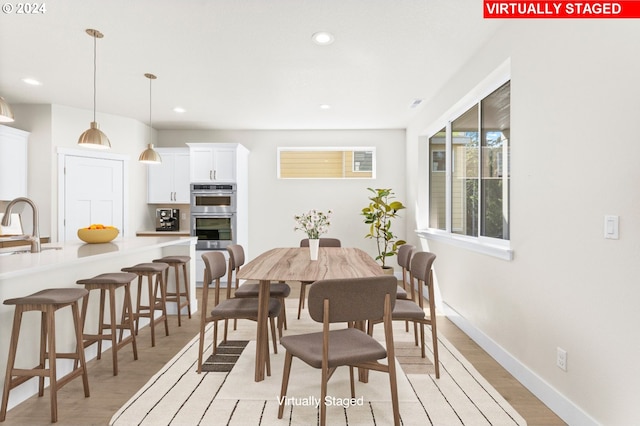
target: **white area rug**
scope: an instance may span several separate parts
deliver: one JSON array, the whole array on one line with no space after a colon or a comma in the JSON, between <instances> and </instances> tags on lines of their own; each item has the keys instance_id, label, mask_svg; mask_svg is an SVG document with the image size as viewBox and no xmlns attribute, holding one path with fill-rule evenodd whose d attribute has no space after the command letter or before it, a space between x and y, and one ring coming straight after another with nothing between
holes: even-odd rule
<instances>
[{"instance_id":1,"label":"white area rug","mask_svg":"<svg viewBox=\"0 0 640 426\"><path fill-rule=\"evenodd\" d=\"M261 382L254 382L255 341L250 342L230 373L214 372L197 374L198 335L160 371L112 417L110 424L116 426L135 425L314 425L318 423L318 410L313 403L320 394L320 373L297 359L293 360L288 396L296 398L286 407L283 419L277 419L278 404L284 360L284 349L280 346L277 355L271 354L272 375ZM429 374L404 374L398 363L398 385L402 425L526 425L525 421L447 340L440 336L439 342L441 369L441 379ZM345 407L349 393L348 367L337 369L329 384L328 395L334 398L335 405L329 407L327 413L327 425L388 425L393 423L388 377L386 373L370 372L369 383L356 382L356 396L361 399L351 406ZM295 320L297 301L288 301L289 327L287 334L302 333L319 326L307 318ZM238 324L238 330L230 333L230 340L255 339L255 322L245 321ZM413 335L404 331L404 324L400 323L394 326L394 341L412 341ZM207 332L205 359L211 352L212 332ZM382 332L376 328L376 337Z\"/></svg>"}]
</instances>

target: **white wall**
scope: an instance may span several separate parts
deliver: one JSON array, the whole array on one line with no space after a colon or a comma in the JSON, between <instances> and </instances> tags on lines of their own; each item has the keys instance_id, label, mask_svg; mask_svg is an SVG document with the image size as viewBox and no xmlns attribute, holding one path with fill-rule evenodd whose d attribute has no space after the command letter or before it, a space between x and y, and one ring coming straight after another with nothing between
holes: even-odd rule
<instances>
[{"instance_id":1,"label":"white wall","mask_svg":"<svg viewBox=\"0 0 640 426\"><path fill-rule=\"evenodd\" d=\"M50 185L51 180L52 166L49 155L50 150L52 121L51 116L51 105L11 105L16 121L7 125L30 132L28 140L28 146L27 195L38 205L40 235L43 237L50 236L50 230L54 228L51 221L51 203L52 197ZM31 235L32 229L32 213L30 207L24 205L20 205L15 208L22 211L23 230ZM4 213L6 203L0 207Z\"/></svg>"},{"instance_id":2,"label":"white wall","mask_svg":"<svg viewBox=\"0 0 640 426\"><path fill-rule=\"evenodd\" d=\"M511 133L512 151L511 206L511 244L515 254L514 261L504 261L441 243L423 242L423 247L438 254L435 266L437 280L443 299L495 349L510 363L510 368L570 424L600 423L610 425L640 424L638 400L640 393L640 342L638 338L640 287L640 220L640 169L637 164L640 153L638 134L628 123L637 123L640 116L640 57L629 50L640 35L640 26L634 20L531 20L522 20L506 25L428 104L407 130L408 202L425 210L423 189L417 182L426 158L419 158L422 132L503 61L511 57ZM620 215L620 240L603 239L604 214ZM555 366L557 346L568 352L568 371L564 372Z\"/></svg>"},{"instance_id":3,"label":"white wall","mask_svg":"<svg viewBox=\"0 0 640 426\"><path fill-rule=\"evenodd\" d=\"M388 187L394 189L399 200L404 201L405 183L403 168L405 159L405 130L339 131L234 131L230 130L190 131L158 131L158 145L162 147L181 146L188 142L240 143L250 150L249 161L249 243L247 258L251 258L271 248L278 246L296 246L305 235L299 231L294 231L294 214L305 212L311 209L334 210L330 232L324 236L340 238L344 245L359 247L373 255L376 251L374 242L363 238L368 230L359 213L368 202L368 187ZM277 150L278 146L375 146L377 150L377 178L373 180L332 180L328 179L310 180L278 180L276 172ZM399 234L405 227L404 216L397 222Z\"/></svg>"}]
</instances>

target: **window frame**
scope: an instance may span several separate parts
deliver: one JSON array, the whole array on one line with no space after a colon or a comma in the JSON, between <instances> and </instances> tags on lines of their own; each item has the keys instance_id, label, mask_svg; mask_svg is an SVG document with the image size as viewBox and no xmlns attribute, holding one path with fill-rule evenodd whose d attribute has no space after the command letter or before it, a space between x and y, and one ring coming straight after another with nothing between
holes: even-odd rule
<instances>
[{"instance_id":1,"label":"window frame","mask_svg":"<svg viewBox=\"0 0 640 426\"><path fill-rule=\"evenodd\" d=\"M447 209L445 230L429 227L430 221L430 201L428 196L426 200L426 207L427 217L423 219L427 226L416 231L420 237L491 256L508 261L513 260L514 253L511 247L511 239L503 239L481 236L470 236L452 233L452 187L451 180L453 173L453 148L451 128L451 123L461 116L475 105L479 107L482 100L506 83L511 81L510 61L507 60L437 120L421 134L420 143L426 143L427 161L420 164L426 164L422 174L426 178L427 192L430 191L431 154L430 139L444 128L446 129L445 157L446 161L446 189L445 204ZM509 223L511 224L512 218L510 209L509 214ZM481 173L481 160L479 160L479 173ZM478 226L481 227L480 219Z\"/></svg>"},{"instance_id":2,"label":"window frame","mask_svg":"<svg viewBox=\"0 0 640 426\"><path fill-rule=\"evenodd\" d=\"M318 180L322 179L335 180L341 180L364 179L369 180L376 179L376 167L377 163L376 156L376 147L372 146L341 146L320 147L316 146L306 147L286 147L277 147L276 161L277 163L277 178L284 180ZM371 171L355 170L355 155L352 156L351 161L346 163L350 171L356 176L325 177L327 176L313 177L283 177L281 167L281 152L322 152L327 151L348 152L352 153L359 152L372 152ZM370 173L370 176L363 176ZM345 166L343 162L343 171Z\"/></svg>"}]
</instances>

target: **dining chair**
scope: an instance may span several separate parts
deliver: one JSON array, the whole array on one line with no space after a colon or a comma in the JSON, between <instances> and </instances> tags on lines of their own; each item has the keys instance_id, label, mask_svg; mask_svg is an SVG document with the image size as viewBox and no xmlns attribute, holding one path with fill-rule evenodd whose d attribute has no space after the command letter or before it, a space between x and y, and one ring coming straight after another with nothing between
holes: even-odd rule
<instances>
[{"instance_id":1,"label":"dining chair","mask_svg":"<svg viewBox=\"0 0 640 426\"><path fill-rule=\"evenodd\" d=\"M398 248L397 259L398 264L401 268L402 278L402 286L403 292L399 292L397 298L401 299L405 299L409 298L407 291L407 288L410 287L411 293L410 299L415 301L415 291L413 287L407 280L408 270L409 272L411 258L415 250L415 246L408 244L403 244Z\"/></svg>"},{"instance_id":2,"label":"dining chair","mask_svg":"<svg viewBox=\"0 0 640 426\"><path fill-rule=\"evenodd\" d=\"M240 270L240 267L244 265L245 261L245 252L241 245L235 244L226 247L229 254L227 286L227 298L231 297L230 291L232 286L231 283L235 283L235 288L234 297L243 298L247 297L252 298L258 298L260 285L257 283L246 283L239 285L239 279L237 275ZM284 282L274 282L270 284L270 297L274 298L279 300L282 306L281 312L278 318L277 329L278 327L279 337L282 337L282 328L287 329L287 325L285 303L285 298L289 296L291 289L289 285ZM225 341L227 334L227 324L225 321ZM234 331L236 328L236 322L234 319ZM233 274L235 271L235 280L233 280Z\"/></svg>"},{"instance_id":3,"label":"dining chair","mask_svg":"<svg viewBox=\"0 0 640 426\"><path fill-rule=\"evenodd\" d=\"M202 311L201 315L198 363L197 371L201 374L203 358L205 329L206 323L213 322L213 354L217 354L217 324L219 320L238 319L245 319L257 321L258 315L258 298L233 298L220 300L220 278L226 274L226 261L222 252L216 251L210 251L201 254L205 265L202 300ZM268 314L273 342L274 353L277 353L277 344L275 326L275 320L279 315L282 308L279 300L270 297L268 307ZM209 314L207 310L209 285L213 282L215 286L214 305ZM267 375L270 375L270 368L269 357L267 353Z\"/></svg>"},{"instance_id":4,"label":"dining chair","mask_svg":"<svg viewBox=\"0 0 640 426\"><path fill-rule=\"evenodd\" d=\"M355 398L354 368L388 372L395 426L400 424L396 376L396 367L391 314L396 298L397 280L394 276L384 275L375 277L325 280L317 281L310 287L308 305L309 313L312 319L323 324L322 332L284 336L280 342L286 350L278 415L278 419L283 417L285 402L293 357L298 358L310 366L321 370L320 424L324 426L326 422L326 409L327 383L338 366L349 366L350 372L351 398ZM335 323L363 322L382 319L384 323L385 346L363 331L354 327L336 328ZM386 364L378 362L387 357Z\"/></svg>"},{"instance_id":5,"label":"dining chair","mask_svg":"<svg viewBox=\"0 0 640 426\"><path fill-rule=\"evenodd\" d=\"M418 294L418 302L407 299L397 299L392 314L393 321L407 321L412 322L418 326L420 330L420 337L421 357L426 358L426 350L424 334L424 325L430 325L431 329L433 349L433 358L436 378L440 378L440 373L438 352L436 319L434 289L433 286L433 275L432 268L436 255L429 252L415 252L411 258L409 280L411 286L414 286L414 279L417 284ZM429 306L429 317L426 316L424 308L424 301L423 286L426 286L428 291L427 295ZM369 322L369 333L372 334L372 330L373 324L380 322L380 320ZM418 342L416 338L416 346Z\"/></svg>"},{"instance_id":6,"label":"dining chair","mask_svg":"<svg viewBox=\"0 0 640 426\"><path fill-rule=\"evenodd\" d=\"M301 311L304 308L306 295L306 287L314 282L302 281L301 283L299 301L298 312L297 319L300 319ZM319 247L341 247L341 240L334 238L319 238ZM309 247L309 239L308 238L300 240L300 247Z\"/></svg>"}]
</instances>

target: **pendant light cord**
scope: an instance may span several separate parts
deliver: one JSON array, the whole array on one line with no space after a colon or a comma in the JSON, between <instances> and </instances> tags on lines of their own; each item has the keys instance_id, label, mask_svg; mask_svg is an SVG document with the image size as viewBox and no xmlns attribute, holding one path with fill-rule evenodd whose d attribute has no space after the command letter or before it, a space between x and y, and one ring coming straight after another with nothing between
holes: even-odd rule
<instances>
[{"instance_id":1,"label":"pendant light cord","mask_svg":"<svg viewBox=\"0 0 640 426\"><path fill-rule=\"evenodd\" d=\"M153 78L149 78L149 101L150 99L149 106L149 126L152 128L152 83Z\"/></svg>"},{"instance_id":2,"label":"pendant light cord","mask_svg":"<svg viewBox=\"0 0 640 426\"><path fill-rule=\"evenodd\" d=\"M94 57L93 64L94 68L93 72L94 76L93 89L93 121L96 122L96 94L97 86L96 82L97 66L96 52L97 46L97 37L94 33L93 37L94 39Z\"/></svg>"}]
</instances>

